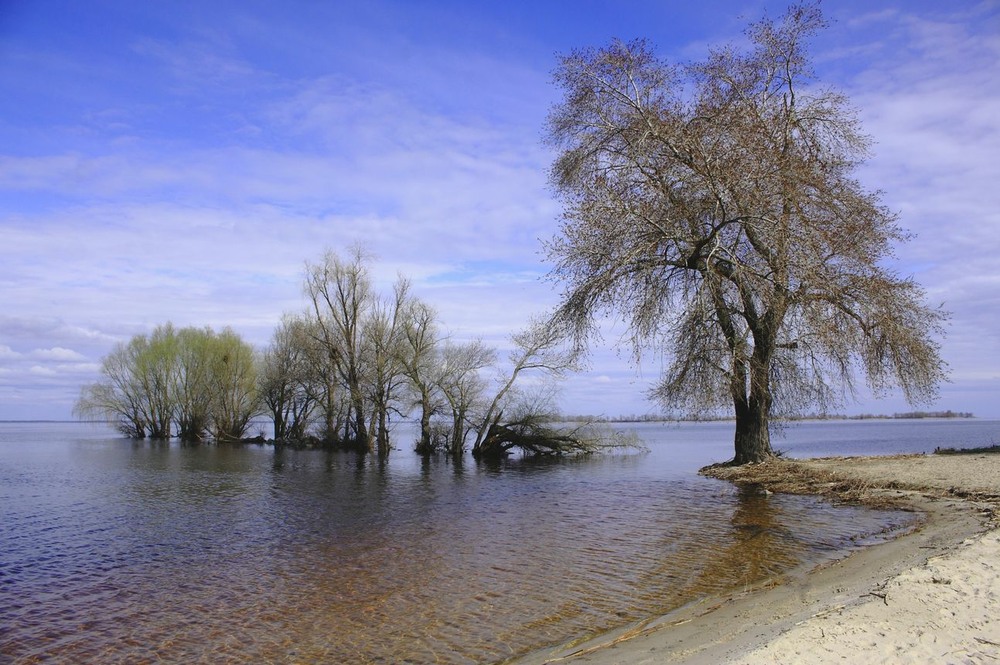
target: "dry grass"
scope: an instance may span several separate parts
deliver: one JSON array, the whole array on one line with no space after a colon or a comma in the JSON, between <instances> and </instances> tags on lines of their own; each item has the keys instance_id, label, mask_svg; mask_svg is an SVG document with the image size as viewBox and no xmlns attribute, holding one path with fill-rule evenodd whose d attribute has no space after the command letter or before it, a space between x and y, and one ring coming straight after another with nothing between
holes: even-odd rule
<instances>
[{"instance_id":1,"label":"dry grass","mask_svg":"<svg viewBox=\"0 0 1000 665\"><path fill-rule=\"evenodd\" d=\"M897 494L891 494L888 490L913 489L891 481L879 483L843 476L790 460L777 458L763 463L734 466L722 464L709 466L699 470L701 475L731 482L740 486L754 486L770 492L804 495L815 495L827 497L840 502L862 505L875 508L905 508L905 499Z\"/></svg>"}]
</instances>

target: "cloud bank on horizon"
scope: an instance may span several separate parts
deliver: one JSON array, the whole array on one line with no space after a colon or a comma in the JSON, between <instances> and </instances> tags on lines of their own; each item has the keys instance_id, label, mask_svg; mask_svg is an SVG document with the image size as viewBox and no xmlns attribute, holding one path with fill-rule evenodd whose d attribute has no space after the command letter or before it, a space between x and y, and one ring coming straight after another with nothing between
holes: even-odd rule
<instances>
[{"instance_id":1,"label":"cloud bank on horizon","mask_svg":"<svg viewBox=\"0 0 1000 665\"><path fill-rule=\"evenodd\" d=\"M619 39L648 38L666 59L699 59L710 46L739 40L746 21L783 14L787 3L767 0L672 4L650 0L525 3L382 0L360 3L187 2L155 3L14 0L0 4L0 283L0 419L68 418L81 385L97 379L100 360L115 344L170 320L177 326L230 326L254 344L264 346L283 313L304 309L301 286L305 262L360 241L378 257L377 278L387 286L399 272L413 279L416 293L437 308L444 328L458 338L481 337L496 344L559 299L541 243L556 231L560 210L546 183L552 154L541 142L545 118L558 93L549 80L558 54ZM848 0L823 7L832 24L813 44L819 81L847 92L876 145L859 174L916 236L896 252L899 271L915 277L953 316L942 348L953 374L935 407L1000 417L1000 172L1000 1ZM568 381L561 400L565 412L616 415L656 411L643 394L658 371L655 355L638 371L610 348L619 330L609 321L606 345L595 348L590 370ZM910 408L893 393L877 403L867 395L844 411L890 413Z\"/></svg>"}]
</instances>

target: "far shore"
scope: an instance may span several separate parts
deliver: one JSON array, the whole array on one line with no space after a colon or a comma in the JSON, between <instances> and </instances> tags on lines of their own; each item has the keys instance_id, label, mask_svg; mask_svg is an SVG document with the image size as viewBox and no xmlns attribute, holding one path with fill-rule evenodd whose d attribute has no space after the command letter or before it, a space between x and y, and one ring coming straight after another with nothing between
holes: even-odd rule
<instances>
[{"instance_id":1,"label":"far shore","mask_svg":"<svg viewBox=\"0 0 1000 665\"><path fill-rule=\"evenodd\" d=\"M935 662L1000 662L1000 454L979 452L968 454L778 460L761 465L707 468L702 473L732 482L757 484L763 491L826 495L833 500L917 510L925 516L919 527L889 542L863 549L797 576L764 582L757 587L699 601L663 617L652 619L579 643L541 650L515 661L518 665L569 664L616 665L675 663L738 663L742 664L875 662L892 663Z\"/></svg>"}]
</instances>

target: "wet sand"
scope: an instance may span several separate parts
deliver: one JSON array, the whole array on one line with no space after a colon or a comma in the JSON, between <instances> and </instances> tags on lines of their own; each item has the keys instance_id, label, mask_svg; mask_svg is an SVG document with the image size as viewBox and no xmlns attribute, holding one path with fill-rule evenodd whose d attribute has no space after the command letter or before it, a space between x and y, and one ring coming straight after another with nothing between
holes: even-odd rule
<instances>
[{"instance_id":1,"label":"wet sand","mask_svg":"<svg viewBox=\"0 0 1000 665\"><path fill-rule=\"evenodd\" d=\"M563 663L602 665L672 663L747 663L939 662L974 663L1000 661L1000 454L927 455L782 461L752 470L708 472L735 482L757 481L760 475L796 481L772 485L770 490L820 494L883 505L887 502L921 512L925 517L916 529L883 544L863 549L809 571L695 603L669 614L579 643L540 651L517 661L520 665Z\"/></svg>"}]
</instances>

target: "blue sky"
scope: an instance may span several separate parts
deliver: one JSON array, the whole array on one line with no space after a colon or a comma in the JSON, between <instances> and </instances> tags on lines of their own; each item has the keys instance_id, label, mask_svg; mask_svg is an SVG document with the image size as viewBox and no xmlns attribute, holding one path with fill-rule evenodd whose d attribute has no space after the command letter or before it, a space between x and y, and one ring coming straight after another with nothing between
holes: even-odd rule
<instances>
[{"instance_id":1,"label":"blue sky","mask_svg":"<svg viewBox=\"0 0 1000 665\"><path fill-rule=\"evenodd\" d=\"M491 2L426 0L173 2L0 0L0 415L0 419L68 418L81 384L97 380L100 360L114 344L160 324L231 326L251 342L263 346L283 313L301 311L303 264L361 241L378 257L376 275L386 287L399 271L413 279L417 293L437 308L444 327L458 339L481 337L495 344L558 301L540 243L556 231L560 210L546 183L552 154L541 142L545 117L559 94L549 80L558 54L580 47L605 45L613 38L647 37L665 58L697 60L713 45L741 40L745 21L782 14L788 3L750 0L691 3L669 0ZM813 51L821 81L847 92L877 145L858 176L876 190L917 237L897 250L897 269L914 277L953 314L943 348L952 376L934 407L1000 416L1000 1L828 0L823 9L834 24L816 40ZM659 371L655 355L638 371L611 344L622 331L609 322L606 343L596 347L589 369L566 384L561 398L565 412L615 415L655 411L643 392ZM896 393L876 402L864 394L842 411L891 413L908 409Z\"/></svg>"}]
</instances>

